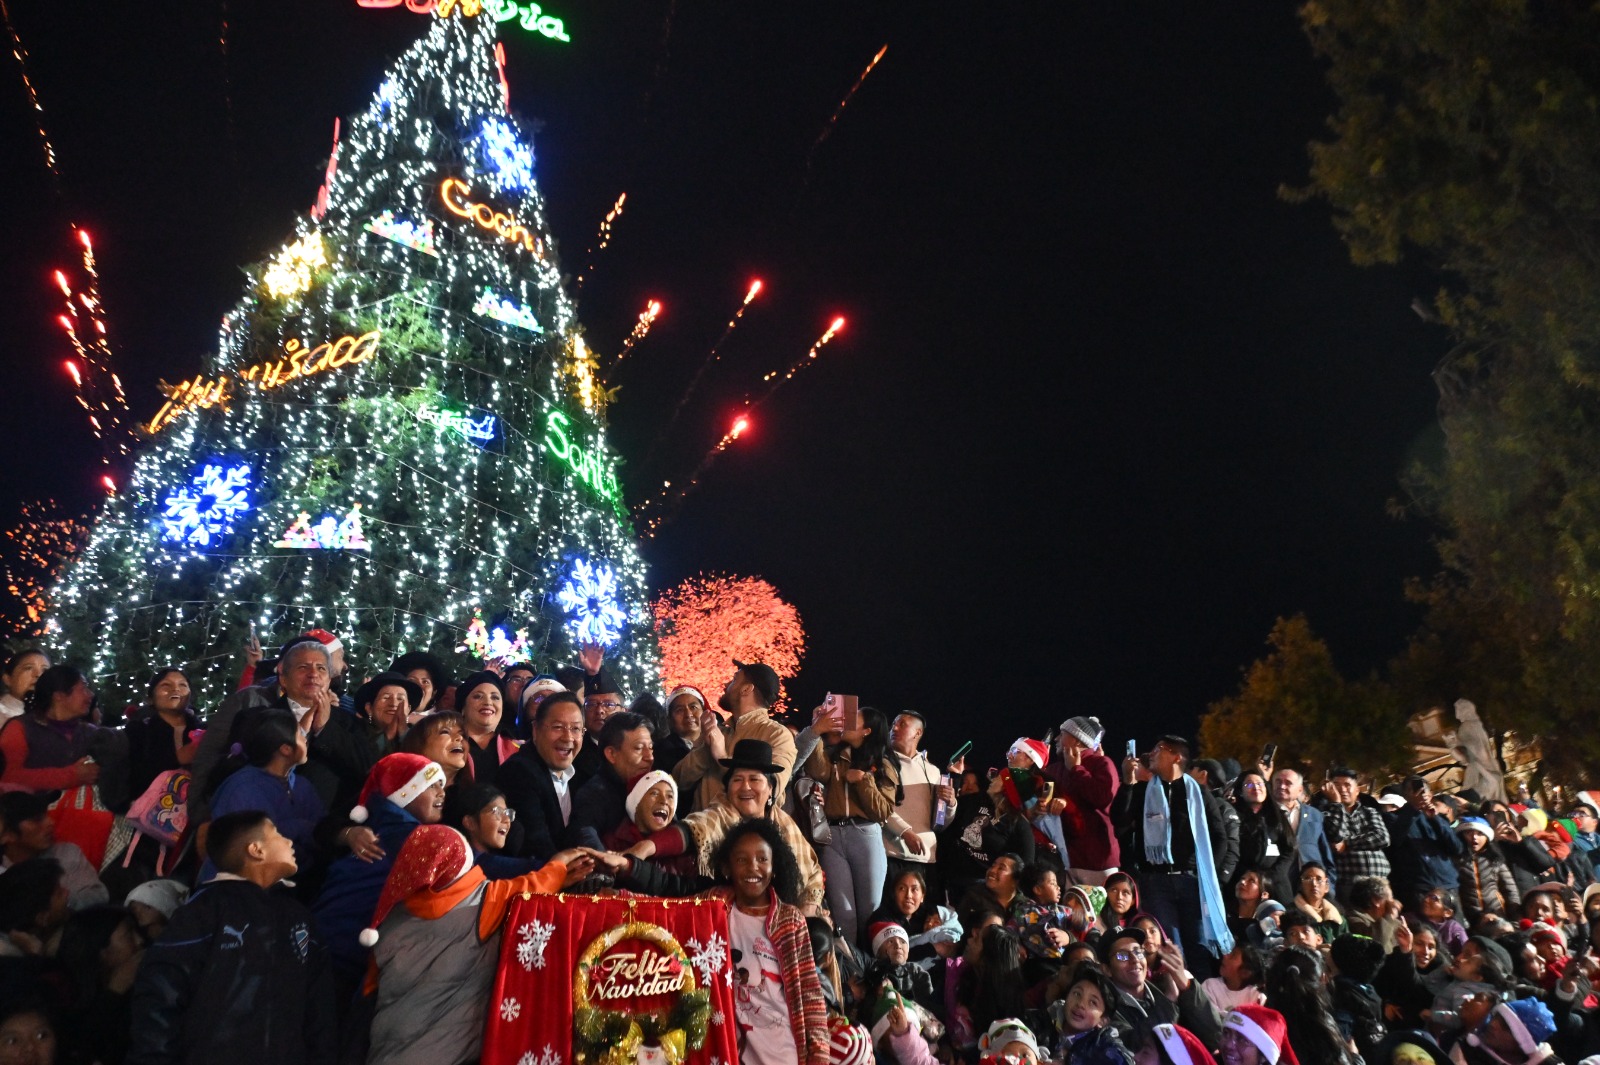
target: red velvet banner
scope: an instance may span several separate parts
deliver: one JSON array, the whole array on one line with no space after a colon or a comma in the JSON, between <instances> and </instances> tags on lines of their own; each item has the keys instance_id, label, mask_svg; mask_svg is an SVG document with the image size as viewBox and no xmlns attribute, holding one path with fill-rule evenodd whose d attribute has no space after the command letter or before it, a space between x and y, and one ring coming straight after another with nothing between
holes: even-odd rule
<instances>
[{"instance_id":1,"label":"red velvet banner","mask_svg":"<svg viewBox=\"0 0 1600 1065\"><path fill-rule=\"evenodd\" d=\"M481 1062L486 1065L731 1065L737 1062L737 1038L727 909L721 901L706 899L607 898L564 895L534 895L513 901L504 927L502 952L489 1009Z\"/></svg>"}]
</instances>

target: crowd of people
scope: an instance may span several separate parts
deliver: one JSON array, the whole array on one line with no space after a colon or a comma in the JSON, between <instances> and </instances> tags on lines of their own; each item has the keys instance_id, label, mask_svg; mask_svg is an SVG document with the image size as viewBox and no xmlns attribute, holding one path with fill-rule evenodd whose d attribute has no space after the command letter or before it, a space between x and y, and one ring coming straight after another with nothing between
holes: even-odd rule
<instances>
[{"instance_id":1,"label":"crowd of people","mask_svg":"<svg viewBox=\"0 0 1600 1065\"><path fill-rule=\"evenodd\" d=\"M143 704L115 712L99 707L88 677L33 647L9 655L0 676L0 1065L298 1062L462 1065L479 1059L503 923L515 896L562 891L719 899L727 903L740 1061L751 1065L968 1062L1091 1065L1549 1065L1599 1058L1600 818L1586 791L1546 810L1529 794L1436 794L1423 777L1376 783L1337 767L1316 787L1265 749L1256 766L1202 758L1186 738L1169 735L1114 760L1097 717L1069 717L1045 738L1020 737L987 776L958 757L930 756L924 717L829 701L808 714L774 715L781 680L766 664L735 662L715 701L691 686L656 694L620 692L596 647L551 676L512 662L455 679L434 656L416 651L354 685L338 637L319 629L287 642L269 663L252 647L238 689L202 715L181 668L156 671Z\"/></svg>"}]
</instances>

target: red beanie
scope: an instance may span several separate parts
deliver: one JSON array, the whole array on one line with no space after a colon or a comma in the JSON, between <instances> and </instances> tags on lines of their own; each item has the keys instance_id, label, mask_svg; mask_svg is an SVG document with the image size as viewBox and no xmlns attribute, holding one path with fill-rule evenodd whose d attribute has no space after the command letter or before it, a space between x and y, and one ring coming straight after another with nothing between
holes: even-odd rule
<instances>
[{"instance_id":1,"label":"red beanie","mask_svg":"<svg viewBox=\"0 0 1600 1065\"><path fill-rule=\"evenodd\" d=\"M447 888L473 867L473 853L464 836L458 830L442 825L423 825L413 830L402 847L384 885L370 925L359 933L358 940L362 946L370 948L378 943L380 926L395 906L422 892Z\"/></svg>"},{"instance_id":2,"label":"red beanie","mask_svg":"<svg viewBox=\"0 0 1600 1065\"><path fill-rule=\"evenodd\" d=\"M1153 1030L1162 1047L1174 1065L1216 1065L1215 1059L1194 1033L1185 1028L1170 1024L1158 1024Z\"/></svg>"},{"instance_id":3,"label":"red beanie","mask_svg":"<svg viewBox=\"0 0 1600 1065\"><path fill-rule=\"evenodd\" d=\"M409 753L394 753L381 758L369 772L358 798L358 804L350 812L350 819L359 824L367 821L371 801L375 795L381 796L398 806L404 807L419 796L435 783L446 784L446 777L441 766L421 755Z\"/></svg>"},{"instance_id":4,"label":"red beanie","mask_svg":"<svg viewBox=\"0 0 1600 1065\"><path fill-rule=\"evenodd\" d=\"M1249 1041L1260 1053L1268 1065L1299 1065L1295 1052L1287 1039L1285 1018L1277 1011L1263 1006L1241 1005L1233 1008L1226 1017L1223 1029L1234 1031Z\"/></svg>"}]
</instances>

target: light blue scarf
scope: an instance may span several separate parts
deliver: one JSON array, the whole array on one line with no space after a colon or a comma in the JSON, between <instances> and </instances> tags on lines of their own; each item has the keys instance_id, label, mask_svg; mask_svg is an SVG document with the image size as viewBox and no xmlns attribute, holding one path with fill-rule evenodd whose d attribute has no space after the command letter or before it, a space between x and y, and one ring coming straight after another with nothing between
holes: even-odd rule
<instances>
[{"instance_id":1,"label":"light blue scarf","mask_svg":"<svg viewBox=\"0 0 1600 1065\"><path fill-rule=\"evenodd\" d=\"M1191 777L1184 775L1188 817L1195 845L1196 871L1200 889L1202 945L1219 958L1233 950L1233 942L1217 877L1201 785ZM1152 778L1148 784L1145 796L1143 833L1146 861L1156 865L1172 865L1170 811L1166 791L1161 780Z\"/></svg>"}]
</instances>

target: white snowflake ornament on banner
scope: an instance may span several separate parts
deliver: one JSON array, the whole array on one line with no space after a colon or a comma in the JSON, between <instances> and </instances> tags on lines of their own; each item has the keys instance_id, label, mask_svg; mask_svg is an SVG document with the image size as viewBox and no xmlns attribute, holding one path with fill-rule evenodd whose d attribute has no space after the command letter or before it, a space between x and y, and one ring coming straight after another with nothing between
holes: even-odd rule
<instances>
[{"instance_id":1,"label":"white snowflake ornament on banner","mask_svg":"<svg viewBox=\"0 0 1600 1065\"><path fill-rule=\"evenodd\" d=\"M564 1065L562 1056L548 1043L540 1056L536 1057L533 1051L525 1052L518 1060L517 1065Z\"/></svg>"},{"instance_id":2,"label":"white snowflake ornament on banner","mask_svg":"<svg viewBox=\"0 0 1600 1065\"><path fill-rule=\"evenodd\" d=\"M691 950L690 959L699 975L701 987L710 987L718 975L723 975L731 987L731 974L728 969L727 945L719 933L713 933L707 943L702 946L698 939L689 939L686 944Z\"/></svg>"},{"instance_id":3,"label":"white snowflake ornament on banner","mask_svg":"<svg viewBox=\"0 0 1600 1065\"><path fill-rule=\"evenodd\" d=\"M517 1020L521 1012L520 1002L512 998L507 998L502 1001L499 1011L502 1020L508 1023Z\"/></svg>"},{"instance_id":4,"label":"white snowflake ornament on banner","mask_svg":"<svg viewBox=\"0 0 1600 1065\"><path fill-rule=\"evenodd\" d=\"M536 920L520 926L517 931L519 941L516 946L517 959L526 971L545 968L545 952L555 929L554 922L541 922Z\"/></svg>"}]
</instances>

